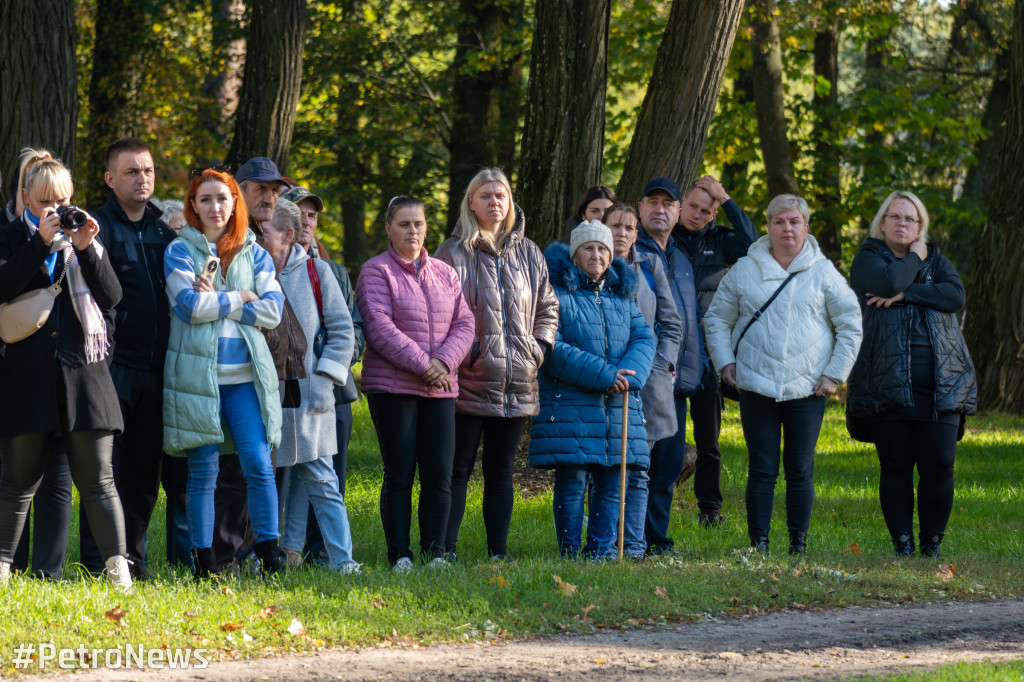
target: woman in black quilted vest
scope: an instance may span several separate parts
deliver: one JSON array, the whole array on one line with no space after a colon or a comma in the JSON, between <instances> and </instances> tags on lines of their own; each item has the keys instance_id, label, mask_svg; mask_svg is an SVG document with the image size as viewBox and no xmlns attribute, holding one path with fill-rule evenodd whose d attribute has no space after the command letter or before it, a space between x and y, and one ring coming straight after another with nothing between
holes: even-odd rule
<instances>
[{"instance_id":1,"label":"woman in black quilted vest","mask_svg":"<svg viewBox=\"0 0 1024 682\"><path fill-rule=\"evenodd\" d=\"M955 314L965 305L965 287L952 264L928 238L928 213L921 201L912 192L891 192L871 222L870 236L862 245L851 266L851 284L862 305L864 340L848 384L847 423L853 437L875 443L881 467L879 492L882 510L897 555L909 556L914 554L913 518L915 497L914 468L918 470L917 502L921 556L937 557L953 504L955 446L963 434L965 416L976 412L977 394L974 369Z\"/></svg>"}]
</instances>

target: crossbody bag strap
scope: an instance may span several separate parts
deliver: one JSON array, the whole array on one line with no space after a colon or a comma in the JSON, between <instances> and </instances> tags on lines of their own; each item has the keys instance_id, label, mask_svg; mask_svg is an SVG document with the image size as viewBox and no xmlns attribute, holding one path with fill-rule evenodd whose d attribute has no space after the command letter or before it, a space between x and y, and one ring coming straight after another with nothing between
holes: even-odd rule
<instances>
[{"instance_id":1,"label":"crossbody bag strap","mask_svg":"<svg viewBox=\"0 0 1024 682\"><path fill-rule=\"evenodd\" d=\"M313 259L309 258L307 261L307 272L313 291L320 319L323 321L323 305L321 289L321 284L318 270Z\"/></svg>"},{"instance_id":2,"label":"crossbody bag strap","mask_svg":"<svg viewBox=\"0 0 1024 682\"><path fill-rule=\"evenodd\" d=\"M761 307L756 311L743 329L734 347L734 357L737 355L740 342L748 330L756 321L760 319L763 314L775 299L797 274L794 272L789 275L785 281L781 284Z\"/></svg>"},{"instance_id":3,"label":"crossbody bag strap","mask_svg":"<svg viewBox=\"0 0 1024 682\"><path fill-rule=\"evenodd\" d=\"M76 252L72 249L70 254L65 263L62 271L59 277L55 281L52 286L55 290L59 290L60 285L68 271L68 269L73 259L75 258Z\"/></svg>"}]
</instances>

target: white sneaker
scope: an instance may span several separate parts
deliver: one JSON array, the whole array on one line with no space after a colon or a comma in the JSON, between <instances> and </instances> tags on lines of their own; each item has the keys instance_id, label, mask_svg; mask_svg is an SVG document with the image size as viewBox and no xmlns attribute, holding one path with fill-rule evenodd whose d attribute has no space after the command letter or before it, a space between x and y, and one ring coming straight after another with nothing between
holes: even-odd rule
<instances>
[{"instance_id":1,"label":"white sneaker","mask_svg":"<svg viewBox=\"0 0 1024 682\"><path fill-rule=\"evenodd\" d=\"M405 573L413 570L413 563L411 559L407 557L400 557L393 567L393 571L397 573Z\"/></svg>"},{"instance_id":2,"label":"white sneaker","mask_svg":"<svg viewBox=\"0 0 1024 682\"><path fill-rule=\"evenodd\" d=\"M354 562L344 564L338 569L339 573L346 575L357 574L361 574L361 564ZM396 572L397 570L397 563L396 565ZM410 566L411 568L411 561Z\"/></svg>"},{"instance_id":3,"label":"white sneaker","mask_svg":"<svg viewBox=\"0 0 1024 682\"><path fill-rule=\"evenodd\" d=\"M301 567L303 562L303 556L301 551L297 550L285 550L286 556L286 564L289 569L292 569Z\"/></svg>"},{"instance_id":4,"label":"white sneaker","mask_svg":"<svg viewBox=\"0 0 1024 682\"><path fill-rule=\"evenodd\" d=\"M116 555L107 559L105 563L106 572L106 576L111 585L119 589L126 591L130 591L132 587L132 581L130 573L129 562L124 556Z\"/></svg>"},{"instance_id":5,"label":"white sneaker","mask_svg":"<svg viewBox=\"0 0 1024 682\"><path fill-rule=\"evenodd\" d=\"M11 570L11 562L6 562L0 561L0 586L8 584L10 578Z\"/></svg>"},{"instance_id":6,"label":"white sneaker","mask_svg":"<svg viewBox=\"0 0 1024 682\"><path fill-rule=\"evenodd\" d=\"M446 569L451 567L451 563L442 557L436 557L426 564L427 567L433 569Z\"/></svg>"}]
</instances>

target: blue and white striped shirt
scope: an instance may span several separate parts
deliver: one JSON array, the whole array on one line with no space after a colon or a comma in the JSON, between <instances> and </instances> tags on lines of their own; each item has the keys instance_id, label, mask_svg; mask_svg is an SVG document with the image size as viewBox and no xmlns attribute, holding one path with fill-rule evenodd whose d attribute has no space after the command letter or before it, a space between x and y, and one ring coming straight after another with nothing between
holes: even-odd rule
<instances>
[{"instance_id":1,"label":"blue and white striped shirt","mask_svg":"<svg viewBox=\"0 0 1024 682\"><path fill-rule=\"evenodd\" d=\"M194 285L196 279L194 262L185 244L176 240L168 247L164 259L167 295L174 313L187 324L199 324L219 320L217 352L218 384L241 384L253 381L251 357L246 342L237 324L274 328L281 320L285 297L276 276L273 260L267 251L258 245L253 245L256 293L261 300L243 305L239 291L224 291L223 271L219 269L213 280L214 292L195 292ZM211 249L216 256L216 245L210 244Z\"/></svg>"}]
</instances>

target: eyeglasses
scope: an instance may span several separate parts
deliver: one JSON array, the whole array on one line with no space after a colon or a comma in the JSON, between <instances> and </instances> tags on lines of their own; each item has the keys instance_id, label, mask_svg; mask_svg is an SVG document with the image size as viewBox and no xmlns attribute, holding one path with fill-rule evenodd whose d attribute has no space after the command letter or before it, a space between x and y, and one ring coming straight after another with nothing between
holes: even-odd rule
<instances>
[{"instance_id":1,"label":"eyeglasses","mask_svg":"<svg viewBox=\"0 0 1024 682\"><path fill-rule=\"evenodd\" d=\"M210 170L222 173L232 174L232 170L230 166L226 165L220 165L204 168L192 168L190 176L190 181L202 175L205 171Z\"/></svg>"},{"instance_id":2,"label":"eyeglasses","mask_svg":"<svg viewBox=\"0 0 1024 682\"><path fill-rule=\"evenodd\" d=\"M918 224L919 220L917 217L890 213L885 214L885 218L895 223L904 222L908 225L911 226Z\"/></svg>"}]
</instances>

